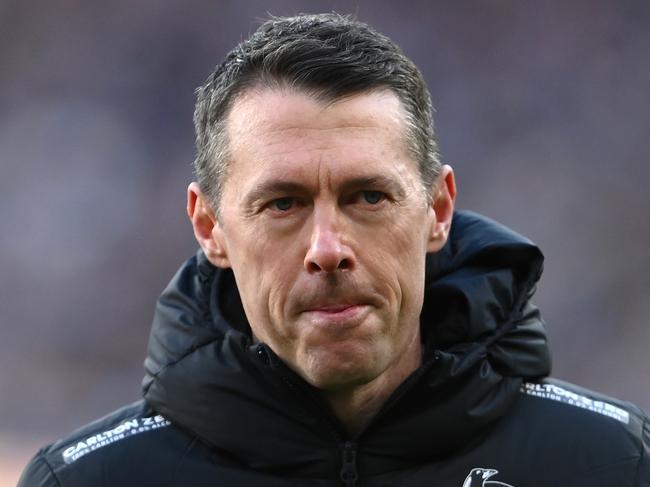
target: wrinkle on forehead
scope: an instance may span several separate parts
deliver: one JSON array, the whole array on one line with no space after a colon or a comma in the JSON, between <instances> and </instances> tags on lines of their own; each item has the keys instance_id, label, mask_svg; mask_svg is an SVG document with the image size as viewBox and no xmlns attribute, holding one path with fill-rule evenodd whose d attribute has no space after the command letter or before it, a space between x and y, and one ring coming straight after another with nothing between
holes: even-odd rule
<instances>
[{"instance_id":1,"label":"wrinkle on forehead","mask_svg":"<svg viewBox=\"0 0 650 487\"><path fill-rule=\"evenodd\" d=\"M253 131L259 136L260 130L267 135L308 135L314 131L321 134L331 133L334 137L337 132L352 130L361 133L383 129L389 137L402 140L407 150L406 137L407 132L406 113L396 94L388 89L365 92L328 102L320 100L301 90L262 87L249 90L240 95L234 102L228 118L228 136L230 145L233 150L244 143ZM380 100L380 104L375 104L372 110L368 110L368 99ZM384 126L387 118L392 122L390 127ZM354 110L362 105L364 109ZM382 118L382 123L378 123L378 118ZM345 110L340 107L345 103Z\"/></svg>"}]
</instances>

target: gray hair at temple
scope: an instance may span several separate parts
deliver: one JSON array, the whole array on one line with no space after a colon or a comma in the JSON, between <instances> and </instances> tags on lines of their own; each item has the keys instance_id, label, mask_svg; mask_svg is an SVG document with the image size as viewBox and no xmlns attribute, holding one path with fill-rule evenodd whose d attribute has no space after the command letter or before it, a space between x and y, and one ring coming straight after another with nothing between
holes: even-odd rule
<instances>
[{"instance_id":1,"label":"gray hair at temple","mask_svg":"<svg viewBox=\"0 0 650 487\"><path fill-rule=\"evenodd\" d=\"M229 155L226 125L230 108L238 95L251 88L262 86L295 88L323 101L335 101L348 96L380 89L390 89L397 95L406 112L408 147L418 164L423 186L430 196L441 167L434 134L431 99L427 86L419 70L395 43L366 24L335 13L288 17L273 17L262 24L252 36L235 47L197 91L197 101L194 116L197 155L194 164L195 177L202 191L218 212L224 183L228 173Z\"/></svg>"}]
</instances>

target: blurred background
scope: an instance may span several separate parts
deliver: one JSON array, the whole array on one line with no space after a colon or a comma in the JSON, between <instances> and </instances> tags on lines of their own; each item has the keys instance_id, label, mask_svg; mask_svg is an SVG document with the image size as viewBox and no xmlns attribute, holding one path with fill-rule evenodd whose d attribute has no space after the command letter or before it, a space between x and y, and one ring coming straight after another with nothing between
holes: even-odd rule
<instances>
[{"instance_id":1,"label":"blurred background","mask_svg":"<svg viewBox=\"0 0 650 487\"><path fill-rule=\"evenodd\" d=\"M234 44L248 36L268 12L278 15L332 10L354 14L393 38L421 68L432 93L442 156L456 168L459 191L458 206L483 213L534 239L546 253L546 268L536 299L545 316L554 354L554 375L636 403L649 410L650 280L649 172L650 146L650 2L645 0L505 1L254 1L0 1L0 480L0 486L15 485L20 470L38 447L123 404L139 398L142 367L155 299L177 268L196 248L184 211L186 186L191 179L193 92Z\"/></svg>"}]
</instances>

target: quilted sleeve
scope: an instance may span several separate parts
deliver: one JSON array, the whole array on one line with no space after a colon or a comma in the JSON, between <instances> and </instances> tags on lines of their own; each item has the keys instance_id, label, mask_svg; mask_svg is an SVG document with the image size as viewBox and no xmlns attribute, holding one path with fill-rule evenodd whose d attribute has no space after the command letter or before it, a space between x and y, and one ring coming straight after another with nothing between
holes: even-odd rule
<instances>
[{"instance_id":1,"label":"quilted sleeve","mask_svg":"<svg viewBox=\"0 0 650 487\"><path fill-rule=\"evenodd\" d=\"M61 487L52 470L40 452L39 452L30 461L23 472L17 487Z\"/></svg>"},{"instance_id":2,"label":"quilted sleeve","mask_svg":"<svg viewBox=\"0 0 650 487\"><path fill-rule=\"evenodd\" d=\"M643 426L641 437L641 455L637 469L635 487L650 487L650 418L646 417Z\"/></svg>"}]
</instances>

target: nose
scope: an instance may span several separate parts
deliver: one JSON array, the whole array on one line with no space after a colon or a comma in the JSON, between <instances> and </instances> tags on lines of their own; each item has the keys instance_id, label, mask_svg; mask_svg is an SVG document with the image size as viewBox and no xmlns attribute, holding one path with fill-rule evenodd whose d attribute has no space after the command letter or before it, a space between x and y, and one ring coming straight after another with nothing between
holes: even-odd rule
<instances>
[{"instance_id":1,"label":"nose","mask_svg":"<svg viewBox=\"0 0 650 487\"><path fill-rule=\"evenodd\" d=\"M314 215L314 222L311 235L310 245L305 257L304 264L307 271L311 273L333 273L339 271L352 269L354 266L354 257L350 248L344 240L341 230L337 224L335 215L321 215Z\"/></svg>"}]
</instances>

